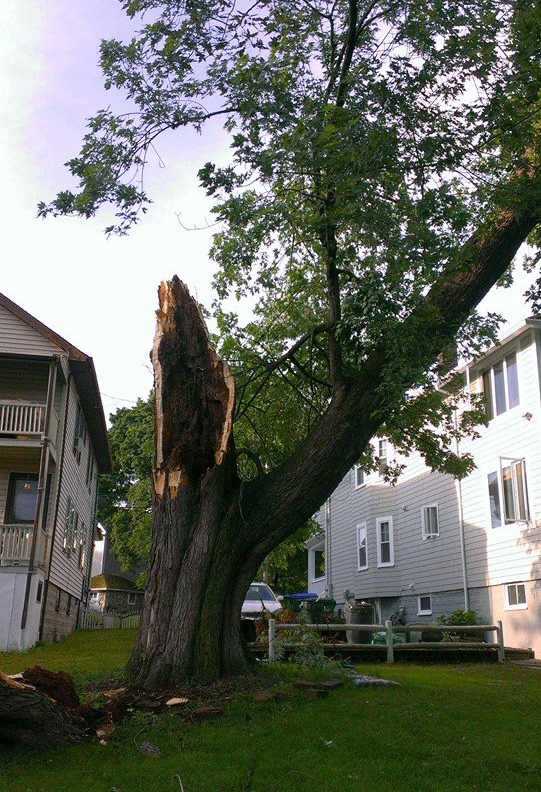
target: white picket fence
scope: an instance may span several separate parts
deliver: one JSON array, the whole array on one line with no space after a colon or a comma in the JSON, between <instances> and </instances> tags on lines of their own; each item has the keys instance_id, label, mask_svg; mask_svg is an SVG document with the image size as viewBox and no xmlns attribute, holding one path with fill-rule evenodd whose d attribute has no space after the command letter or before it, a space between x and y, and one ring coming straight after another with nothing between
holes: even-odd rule
<instances>
[{"instance_id":1,"label":"white picket fence","mask_svg":"<svg viewBox=\"0 0 541 792\"><path fill-rule=\"evenodd\" d=\"M124 615L105 614L100 611L92 610L81 608L79 614L79 620L78 629L109 629L132 628L139 626L140 618L140 613L136 613Z\"/></svg>"}]
</instances>

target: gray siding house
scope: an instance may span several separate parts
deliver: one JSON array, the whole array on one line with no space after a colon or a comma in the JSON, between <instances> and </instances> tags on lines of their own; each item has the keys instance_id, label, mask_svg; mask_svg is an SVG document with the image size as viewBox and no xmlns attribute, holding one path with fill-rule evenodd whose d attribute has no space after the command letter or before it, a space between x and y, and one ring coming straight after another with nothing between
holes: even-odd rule
<instances>
[{"instance_id":1,"label":"gray siding house","mask_svg":"<svg viewBox=\"0 0 541 792\"><path fill-rule=\"evenodd\" d=\"M308 589L334 598L341 607L349 597L374 603L377 620L389 618L399 607L404 608L407 623L434 622L456 609L474 609L483 623L502 619L506 645L532 648L541 657L541 320L532 317L477 360L462 368L466 388L473 393L484 393L489 426L480 428L479 438L462 441L460 451L472 453L477 468L463 481L427 469L418 454L399 459L382 437L374 451L382 459L406 464L396 486L387 485L376 471L366 474L358 468L351 470L316 516L323 532L307 545L309 561ZM314 553L324 550L326 561L324 573L313 574L319 567Z\"/></svg>"},{"instance_id":2,"label":"gray siding house","mask_svg":"<svg viewBox=\"0 0 541 792\"><path fill-rule=\"evenodd\" d=\"M104 415L92 359L0 293L0 651L25 649L39 640L54 641L75 629L79 604L86 601L96 517L97 473L112 470Z\"/></svg>"}]
</instances>

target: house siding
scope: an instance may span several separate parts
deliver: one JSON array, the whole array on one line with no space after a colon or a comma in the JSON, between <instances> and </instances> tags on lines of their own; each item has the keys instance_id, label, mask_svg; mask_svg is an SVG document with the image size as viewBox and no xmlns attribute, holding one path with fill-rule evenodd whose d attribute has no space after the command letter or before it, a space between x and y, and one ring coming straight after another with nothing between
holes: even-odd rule
<instances>
[{"instance_id":1,"label":"house siding","mask_svg":"<svg viewBox=\"0 0 541 792\"><path fill-rule=\"evenodd\" d=\"M49 356L62 353L61 349L53 342L46 338L2 306L0 306L0 353L6 353L10 354L14 352L18 354Z\"/></svg>"},{"instance_id":2,"label":"house siding","mask_svg":"<svg viewBox=\"0 0 541 792\"><path fill-rule=\"evenodd\" d=\"M477 468L459 484L449 475L429 472L418 452L396 462L407 465L394 487L385 484L376 472L368 474L362 487L355 487L355 470L348 473L329 500L326 521L323 507L316 517L323 530L327 527L326 543L332 547L327 563L325 584L341 608L348 592L357 598L375 602L382 619L389 617L399 606L405 608L407 623L435 622L440 615L467 608L476 610L480 622L503 621L505 644L531 648L541 656L541 330L534 321L522 327L466 369L472 393L483 393L483 372L492 370L495 364L515 353L519 403L510 408L508 400L504 410L479 429L478 438L461 440L460 452L472 454ZM503 459L524 460L528 495L529 519L492 528L487 475L509 465ZM376 552L376 519L392 517L394 536L394 566L377 568ZM422 507L437 504L439 536L422 539ZM359 571L357 557L357 526L366 522L368 568ZM505 594L508 584L519 584L526 601L515 607L506 606ZM418 597L430 594L432 614L418 615Z\"/></svg>"},{"instance_id":3,"label":"house siding","mask_svg":"<svg viewBox=\"0 0 541 792\"><path fill-rule=\"evenodd\" d=\"M86 483L86 474L89 453L93 455L93 449L87 434L86 442L82 448L79 463L73 451L73 442L76 418L79 401L76 391L72 386L68 394L65 441L62 466L62 479L58 501L57 528L55 532L50 571L50 580L52 584L63 589L79 599L84 598L85 593L84 588L87 580L88 562L82 570L78 562L79 555L78 550L68 552L63 548L69 501L78 513L78 525L84 524L86 531L86 555L87 563L91 550L95 499L97 479L94 474L90 490Z\"/></svg>"}]
</instances>

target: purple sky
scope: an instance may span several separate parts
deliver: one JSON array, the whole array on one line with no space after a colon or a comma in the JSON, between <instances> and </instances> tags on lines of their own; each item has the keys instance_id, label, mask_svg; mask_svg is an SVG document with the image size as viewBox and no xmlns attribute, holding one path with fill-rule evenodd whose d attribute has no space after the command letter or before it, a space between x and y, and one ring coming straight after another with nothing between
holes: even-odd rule
<instances>
[{"instance_id":1,"label":"purple sky","mask_svg":"<svg viewBox=\"0 0 541 792\"><path fill-rule=\"evenodd\" d=\"M62 163L77 154L86 118L115 99L103 90L97 55L100 38L127 38L135 24L125 17L118 0L3 0L0 80L3 98L0 135L1 217L4 254L0 290L95 359L106 414L139 397L146 397L153 383L147 356L152 343L158 283L176 273L208 307L211 301L210 278L215 266L206 259L211 237L208 231L186 231L178 221L178 214L186 227L203 226L210 217L210 205L197 183L196 171L205 161L225 157L228 151L218 124L201 137L191 132L176 133L157 145L165 167L149 166L144 181L154 202L145 221L126 238L104 238L103 229L109 222L105 213L90 221L61 218L38 221L35 206L71 184ZM489 301L488 309L503 312L513 324L528 314L521 298L522 286Z\"/></svg>"}]
</instances>

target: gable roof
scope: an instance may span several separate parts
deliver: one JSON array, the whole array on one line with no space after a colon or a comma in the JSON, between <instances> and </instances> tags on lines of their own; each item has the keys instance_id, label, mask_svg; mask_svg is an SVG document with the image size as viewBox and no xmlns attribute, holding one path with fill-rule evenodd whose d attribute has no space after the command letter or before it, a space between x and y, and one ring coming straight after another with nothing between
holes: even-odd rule
<instances>
[{"instance_id":1,"label":"gable roof","mask_svg":"<svg viewBox=\"0 0 541 792\"><path fill-rule=\"evenodd\" d=\"M108 574L101 574L92 577L90 582L91 590L113 590L134 591L143 594L142 590L137 588L133 582L122 577Z\"/></svg>"},{"instance_id":2,"label":"gable roof","mask_svg":"<svg viewBox=\"0 0 541 792\"><path fill-rule=\"evenodd\" d=\"M0 292L0 305L20 320L65 352L78 394L92 443L99 471L103 473L111 472L112 464L108 440L106 423L93 359L30 314Z\"/></svg>"}]
</instances>

